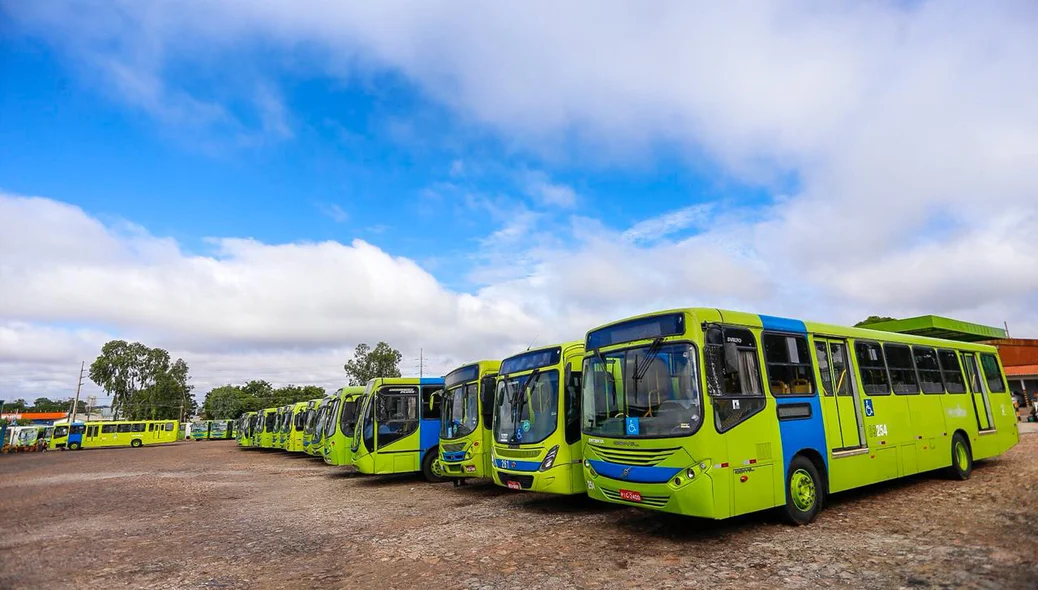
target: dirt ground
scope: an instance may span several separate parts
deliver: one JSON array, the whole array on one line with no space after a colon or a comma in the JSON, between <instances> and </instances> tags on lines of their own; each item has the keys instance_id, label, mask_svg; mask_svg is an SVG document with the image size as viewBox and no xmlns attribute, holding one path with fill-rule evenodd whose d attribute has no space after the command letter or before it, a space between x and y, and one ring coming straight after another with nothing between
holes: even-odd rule
<instances>
[{"instance_id":1,"label":"dirt ground","mask_svg":"<svg viewBox=\"0 0 1038 590\"><path fill-rule=\"evenodd\" d=\"M457 489L449 484L429 485L415 476L364 477L308 457L281 452L238 449L234 442L188 442L148 448L54 452L0 457L0 586L4 588L393 588L691 588L924 587L1038 588L1038 434L1024 434L1020 444L1003 457L978 464L969 482L954 482L929 474L835 496L817 521L808 527L793 528L770 512L718 523L596 503L584 497L567 498L514 492L478 481Z\"/></svg>"}]
</instances>

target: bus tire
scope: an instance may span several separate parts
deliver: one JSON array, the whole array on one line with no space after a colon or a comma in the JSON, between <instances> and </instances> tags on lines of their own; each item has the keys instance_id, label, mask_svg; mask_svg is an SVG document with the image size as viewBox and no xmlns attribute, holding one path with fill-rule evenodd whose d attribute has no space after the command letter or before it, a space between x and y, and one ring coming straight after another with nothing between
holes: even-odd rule
<instances>
[{"instance_id":1,"label":"bus tire","mask_svg":"<svg viewBox=\"0 0 1038 590\"><path fill-rule=\"evenodd\" d=\"M431 483L441 483L447 480L446 478L436 472L438 471L434 467L435 462L438 457L438 447L434 447L426 452L422 462L422 473L426 480Z\"/></svg>"},{"instance_id":2,"label":"bus tire","mask_svg":"<svg viewBox=\"0 0 1038 590\"><path fill-rule=\"evenodd\" d=\"M791 462L786 480L786 503L784 513L786 518L791 524L799 526L806 525L813 521L821 510L825 487L814 463L802 455L797 455Z\"/></svg>"},{"instance_id":3,"label":"bus tire","mask_svg":"<svg viewBox=\"0 0 1038 590\"><path fill-rule=\"evenodd\" d=\"M130 446L135 448L140 447L141 447L143 443L142 443L141 439L134 439L132 440L131 441Z\"/></svg>"},{"instance_id":4,"label":"bus tire","mask_svg":"<svg viewBox=\"0 0 1038 590\"><path fill-rule=\"evenodd\" d=\"M68 448L71 450L79 450L81 447L80 443L76 442L72 442L68 444Z\"/></svg>"},{"instance_id":5,"label":"bus tire","mask_svg":"<svg viewBox=\"0 0 1038 590\"><path fill-rule=\"evenodd\" d=\"M956 432L953 436L951 450L951 465L948 469L948 473L951 478L959 480L967 480L971 475L973 464L972 452L968 441L964 435L960 432Z\"/></svg>"}]
</instances>

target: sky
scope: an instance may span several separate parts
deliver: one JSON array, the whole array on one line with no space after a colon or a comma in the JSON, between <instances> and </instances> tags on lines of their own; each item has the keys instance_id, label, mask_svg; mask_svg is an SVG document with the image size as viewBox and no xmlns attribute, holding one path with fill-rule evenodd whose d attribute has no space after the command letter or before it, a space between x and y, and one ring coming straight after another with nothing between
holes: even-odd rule
<instances>
[{"instance_id":1,"label":"sky","mask_svg":"<svg viewBox=\"0 0 1038 590\"><path fill-rule=\"evenodd\" d=\"M198 398L212 387L254 379L337 388L355 345L383 340L402 351L404 374L440 374L479 358L502 358L531 347L578 339L598 324L660 309L703 305L848 325L867 317L936 314L1008 328L1013 336L1038 338L1038 5L1030 1L656 2L365 2L56 0L49 2L0 1L0 399L71 396L81 362L91 363L108 339L137 340L187 360ZM105 395L87 379L83 395Z\"/></svg>"}]
</instances>

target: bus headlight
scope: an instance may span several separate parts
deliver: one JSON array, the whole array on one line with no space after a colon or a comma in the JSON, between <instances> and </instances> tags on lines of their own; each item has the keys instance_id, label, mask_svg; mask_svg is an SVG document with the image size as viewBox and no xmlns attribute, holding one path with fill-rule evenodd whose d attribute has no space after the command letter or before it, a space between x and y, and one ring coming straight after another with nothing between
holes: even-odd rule
<instances>
[{"instance_id":1,"label":"bus headlight","mask_svg":"<svg viewBox=\"0 0 1038 590\"><path fill-rule=\"evenodd\" d=\"M548 451L538 470L543 472L549 469L553 466L559 447L557 444Z\"/></svg>"},{"instance_id":2,"label":"bus headlight","mask_svg":"<svg viewBox=\"0 0 1038 590\"><path fill-rule=\"evenodd\" d=\"M689 480L691 480L695 478L695 473L694 469L690 467L686 471L686 475Z\"/></svg>"}]
</instances>

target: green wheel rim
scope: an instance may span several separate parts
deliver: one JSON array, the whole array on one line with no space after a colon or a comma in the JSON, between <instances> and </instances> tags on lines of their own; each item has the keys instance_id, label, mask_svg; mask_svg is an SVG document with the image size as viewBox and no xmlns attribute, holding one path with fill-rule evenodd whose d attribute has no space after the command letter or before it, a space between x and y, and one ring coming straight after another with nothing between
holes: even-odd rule
<instances>
[{"instance_id":1,"label":"green wheel rim","mask_svg":"<svg viewBox=\"0 0 1038 590\"><path fill-rule=\"evenodd\" d=\"M964 472L968 469L968 454L965 445L960 441L956 443L955 454L957 464L960 470Z\"/></svg>"},{"instance_id":2,"label":"green wheel rim","mask_svg":"<svg viewBox=\"0 0 1038 590\"><path fill-rule=\"evenodd\" d=\"M816 500L816 488L814 480L806 470L799 469L792 474L790 481L790 494L794 504L801 511L806 512L812 509Z\"/></svg>"}]
</instances>

